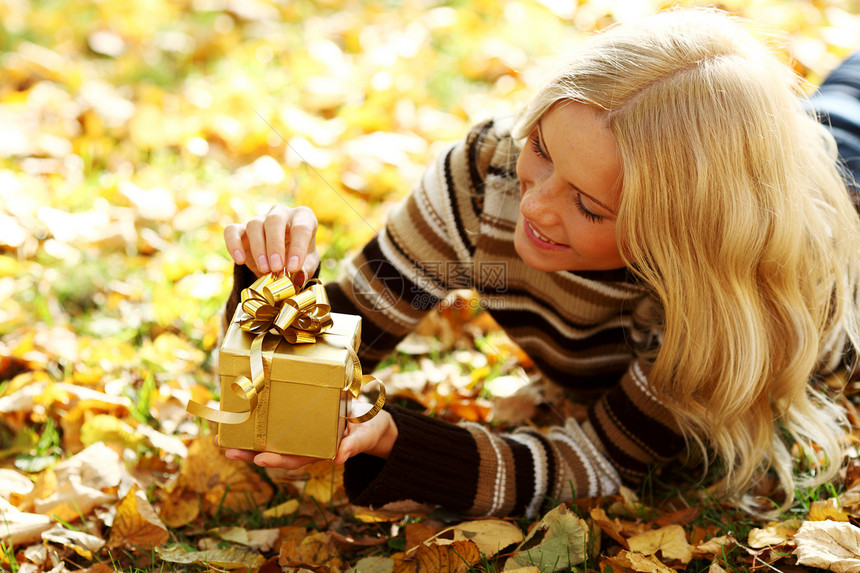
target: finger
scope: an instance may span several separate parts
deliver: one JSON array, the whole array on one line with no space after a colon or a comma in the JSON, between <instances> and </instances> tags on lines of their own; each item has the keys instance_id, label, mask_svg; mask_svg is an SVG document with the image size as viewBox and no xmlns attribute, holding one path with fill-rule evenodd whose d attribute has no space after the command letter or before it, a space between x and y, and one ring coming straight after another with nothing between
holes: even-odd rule
<instances>
[{"instance_id":1,"label":"finger","mask_svg":"<svg viewBox=\"0 0 860 573\"><path fill-rule=\"evenodd\" d=\"M247 258L243 244L242 236L245 232L245 226L240 224L231 224L224 228L224 238L226 247L228 252L236 264L241 265L245 264Z\"/></svg>"},{"instance_id":2,"label":"finger","mask_svg":"<svg viewBox=\"0 0 860 573\"><path fill-rule=\"evenodd\" d=\"M284 267L285 255L286 233L289 215L291 210L281 205L275 205L269 210L264 221L264 227L266 239L266 249L268 256L268 261L269 267L272 272L280 272Z\"/></svg>"},{"instance_id":3,"label":"finger","mask_svg":"<svg viewBox=\"0 0 860 573\"><path fill-rule=\"evenodd\" d=\"M379 437L372 426L368 424L349 424L350 431L348 435L341 440L341 443L334 461L339 464L345 463L346 460L356 454L364 452L372 448L378 442Z\"/></svg>"},{"instance_id":4,"label":"finger","mask_svg":"<svg viewBox=\"0 0 860 573\"><path fill-rule=\"evenodd\" d=\"M229 459L245 461L252 461L257 453L252 451L231 448L225 449L225 456Z\"/></svg>"},{"instance_id":5,"label":"finger","mask_svg":"<svg viewBox=\"0 0 860 573\"><path fill-rule=\"evenodd\" d=\"M314 275L320 262L320 258L317 252L313 251L306 256L305 261L300 272L302 276L302 285Z\"/></svg>"},{"instance_id":6,"label":"finger","mask_svg":"<svg viewBox=\"0 0 860 573\"><path fill-rule=\"evenodd\" d=\"M274 467L286 469L297 469L303 466L318 460L317 458L302 456L292 456L268 452L257 453L253 460L255 464L264 467Z\"/></svg>"},{"instance_id":7,"label":"finger","mask_svg":"<svg viewBox=\"0 0 860 573\"><path fill-rule=\"evenodd\" d=\"M313 211L306 207L298 207L292 210L289 225L289 244L287 270L293 272L301 269L308 253L315 249L315 237L318 224Z\"/></svg>"},{"instance_id":8,"label":"finger","mask_svg":"<svg viewBox=\"0 0 860 573\"><path fill-rule=\"evenodd\" d=\"M250 248L251 254L251 258L260 274L269 272L269 265L266 250L265 231L262 217L257 217L250 220L246 223L246 233Z\"/></svg>"}]
</instances>

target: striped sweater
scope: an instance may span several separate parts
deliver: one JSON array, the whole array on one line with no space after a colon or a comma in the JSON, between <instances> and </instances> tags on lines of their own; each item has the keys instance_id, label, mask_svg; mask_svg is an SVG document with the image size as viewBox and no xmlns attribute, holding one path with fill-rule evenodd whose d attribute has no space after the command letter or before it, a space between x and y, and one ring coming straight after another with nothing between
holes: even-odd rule
<instances>
[{"instance_id":1,"label":"striped sweater","mask_svg":"<svg viewBox=\"0 0 860 573\"><path fill-rule=\"evenodd\" d=\"M399 436L387 461L361 453L347 461L344 481L351 500L358 505L377 505L403 499L441 505L468 515L537 515L546 499L565 501L574 497L606 495L615 492L620 484L641 482L651 466L673 459L685 446L670 412L649 391L646 363L636 356L659 343L659 306L625 270L585 272L541 272L528 267L516 254L513 242L519 203L519 183L514 170L519 150L510 134L509 119L480 123L460 142L438 157L406 200L393 211L383 230L347 263L340 279L326 286L334 310L363 316L361 359L366 371L380 362L450 290L473 286L487 301L494 319L533 361L544 377L572 391L600 396L581 425L571 418L546 432L525 428L501 436L476 423L450 424L394 406L386 406L397 424ZM244 266L238 270L233 298L253 278Z\"/></svg>"}]
</instances>

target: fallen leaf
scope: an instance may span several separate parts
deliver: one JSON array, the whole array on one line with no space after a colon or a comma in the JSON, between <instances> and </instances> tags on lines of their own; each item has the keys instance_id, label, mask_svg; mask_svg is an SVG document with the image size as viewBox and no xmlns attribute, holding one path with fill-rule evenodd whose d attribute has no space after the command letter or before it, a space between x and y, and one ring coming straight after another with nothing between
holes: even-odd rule
<instances>
[{"instance_id":1,"label":"fallen leaf","mask_svg":"<svg viewBox=\"0 0 860 573\"><path fill-rule=\"evenodd\" d=\"M827 569L836 573L860 573L860 528L849 523L830 521L806 521L800 528L794 536L794 540L798 547L793 551L799 565L805 565Z\"/></svg>"},{"instance_id":2,"label":"fallen leaf","mask_svg":"<svg viewBox=\"0 0 860 573\"><path fill-rule=\"evenodd\" d=\"M784 522L773 522L762 528L757 528L751 529L748 535L747 544L751 547L757 549L784 544L790 541L800 526L799 520L788 520Z\"/></svg>"},{"instance_id":3,"label":"fallen leaf","mask_svg":"<svg viewBox=\"0 0 860 573\"><path fill-rule=\"evenodd\" d=\"M660 517L654 521L654 525L661 527L663 527L674 524L684 526L690 523L698 517L701 513L701 507L689 507Z\"/></svg>"},{"instance_id":4,"label":"fallen leaf","mask_svg":"<svg viewBox=\"0 0 860 573\"><path fill-rule=\"evenodd\" d=\"M665 559L679 561L686 565L693 558L693 550L687 541L684 529L678 525L670 525L659 529L647 531L629 538L628 543L630 551L654 556L659 550Z\"/></svg>"},{"instance_id":5,"label":"fallen leaf","mask_svg":"<svg viewBox=\"0 0 860 573\"><path fill-rule=\"evenodd\" d=\"M629 549L627 539L621 533L622 529L617 518L611 521L602 508L594 508L590 511L590 515L593 521L602 531L620 544L626 549Z\"/></svg>"},{"instance_id":6,"label":"fallen leaf","mask_svg":"<svg viewBox=\"0 0 860 573\"><path fill-rule=\"evenodd\" d=\"M187 551L179 545L175 545L168 548L156 547L156 552L159 558L168 562L183 564L198 564L210 567L219 567L227 569L245 568L254 569L261 567L266 559L258 552L246 547L232 546L225 548L218 548L201 551Z\"/></svg>"},{"instance_id":7,"label":"fallen leaf","mask_svg":"<svg viewBox=\"0 0 860 573\"><path fill-rule=\"evenodd\" d=\"M0 469L0 492L3 492L0 497L5 497L13 494L23 496L31 492L34 488L33 482L20 472L10 469Z\"/></svg>"},{"instance_id":8,"label":"fallen leaf","mask_svg":"<svg viewBox=\"0 0 860 573\"><path fill-rule=\"evenodd\" d=\"M168 527L177 528L188 524L195 520L200 513L200 502L196 494L190 491L178 491L174 490L163 498L159 506L159 514L162 520Z\"/></svg>"},{"instance_id":9,"label":"fallen leaf","mask_svg":"<svg viewBox=\"0 0 860 573\"><path fill-rule=\"evenodd\" d=\"M79 531L70 530L59 524L41 534L41 538L46 541L57 543L72 549L79 555L85 559L89 560L93 560L93 552L97 552L105 545L105 541L99 537Z\"/></svg>"},{"instance_id":10,"label":"fallen leaf","mask_svg":"<svg viewBox=\"0 0 860 573\"><path fill-rule=\"evenodd\" d=\"M677 573L674 569L670 568L661 562L653 555L647 556L622 549L618 554L607 559L612 565L629 570L646 573Z\"/></svg>"},{"instance_id":11,"label":"fallen leaf","mask_svg":"<svg viewBox=\"0 0 860 573\"><path fill-rule=\"evenodd\" d=\"M299 501L296 499L292 499L273 507L264 510L263 516L270 519L290 515L296 512L300 505Z\"/></svg>"},{"instance_id":12,"label":"fallen leaf","mask_svg":"<svg viewBox=\"0 0 860 573\"><path fill-rule=\"evenodd\" d=\"M33 513L22 512L4 500L0 497L0 541L9 545L29 544L39 539L42 532L51 528L53 520L47 516Z\"/></svg>"},{"instance_id":13,"label":"fallen leaf","mask_svg":"<svg viewBox=\"0 0 860 573\"><path fill-rule=\"evenodd\" d=\"M116 497L82 484L80 476L73 475L64 480L59 482L57 489L52 495L44 499L37 499L33 501L35 512L51 516L55 516L67 522L76 521L90 513L94 507L114 501Z\"/></svg>"},{"instance_id":14,"label":"fallen leaf","mask_svg":"<svg viewBox=\"0 0 860 573\"><path fill-rule=\"evenodd\" d=\"M114 519L109 542L109 547L127 546L145 548L157 547L166 543L169 538L169 533L142 491L135 486L128 493L117 505L117 513Z\"/></svg>"},{"instance_id":15,"label":"fallen leaf","mask_svg":"<svg viewBox=\"0 0 860 573\"><path fill-rule=\"evenodd\" d=\"M835 498L830 498L826 500L817 500L811 503L807 519L809 521L821 521L829 519L834 521L849 522L849 515L844 509L840 507L839 501Z\"/></svg>"},{"instance_id":16,"label":"fallen leaf","mask_svg":"<svg viewBox=\"0 0 860 573\"><path fill-rule=\"evenodd\" d=\"M433 543L442 544L449 544L453 542L470 540L475 543L479 550L489 558L493 557L509 546L523 542L523 532L513 523L498 519L488 519L466 522L444 529L434 536L424 542L425 545Z\"/></svg>"},{"instance_id":17,"label":"fallen leaf","mask_svg":"<svg viewBox=\"0 0 860 573\"><path fill-rule=\"evenodd\" d=\"M472 566L479 562L481 557L478 547L472 541L457 541L447 545L420 545L412 557L395 564L394 573L422 573L426 572L443 573L466 573L473 570Z\"/></svg>"},{"instance_id":18,"label":"fallen leaf","mask_svg":"<svg viewBox=\"0 0 860 573\"><path fill-rule=\"evenodd\" d=\"M714 557L724 554L726 550L737 544L737 542L730 534L712 538L706 542L699 544L693 547L693 552L695 557Z\"/></svg>"},{"instance_id":19,"label":"fallen leaf","mask_svg":"<svg viewBox=\"0 0 860 573\"><path fill-rule=\"evenodd\" d=\"M425 504L420 504L413 501L407 500L403 501L393 502L376 509L360 506L353 506L353 515L356 519L365 523L394 522L402 520L407 515L414 517L425 517L430 515L433 510L433 506Z\"/></svg>"},{"instance_id":20,"label":"fallen leaf","mask_svg":"<svg viewBox=\"0 0 860 573\"><path fill-rule=\"evenodd\" d=\"M388 557L378 556L373 556L360 559L353 568L347 569L345 573L392 573L394 569L395 564L394 560Z\"/></svg>"},{"instance_id":21,"label":"fallen leaf","mask_svg":"<svg viewBox=\"0 0 860 573\"><path fill-rule=\"evenodd\" d=\"M279 563L282 567L291 567L302 566L317 567L326 564L331 565L333 561L339 561L338 552L325 532L315 532L308 535L299 541L292 539L285 540L280 548Z\"/></svg>"},{"instance_id":22,"label":"fallen leaf","mask_svg":"<svg viewBox=\"0 0 860 573\"><path fill-rule=\"evenodd\" d=\"M573 513L567 506L562 504L551 510L533 527L520 546L516 548L505 564L505 571L519 567L534 565L546 571L557 571L570 568L584 561L586 554L595 555L599 548L599 528L595 525L590 525Z\"/></svg>"},{"instance_id":23,"label":"fallen leaf","mask_svg":"<svg viewBox=\"0 0 860 573\"><path fill-rule=\"evenodd\" d=\"M439 532L439 528L426 521L406 524L405 531L406 544L405 548L408 553L420 544L434 536Z\"/></svg>"},{"instance_id":24,"label":"fallen leaf","mask_svg":"<svg viewBox=\"0 0 860 573\"><path fill-rule=\"evenodd\" d=\"M272 488L244 462L235 460L227 459L215 444L213 436L205 436L194 441L188 448L188 456L181 469L178 487L185 487L204 496L206 512L213 514L221 506L238 511L263 505L271 498Z\"/></svg>"},{"instance_id":25,"label":"fallen leaf","mask_svg":"<svg viewBox=\"0 0 860 573\"><path fill-rule=\"evenodd\" d=\"M322 460L309 465L305 468L309 475L308 481L305 486L304 494L314 499L319 503L323 505L327 504L340 493L343 491L343 476L344 466L336 464L328 460Z\"/></svg>"}]
</instances>

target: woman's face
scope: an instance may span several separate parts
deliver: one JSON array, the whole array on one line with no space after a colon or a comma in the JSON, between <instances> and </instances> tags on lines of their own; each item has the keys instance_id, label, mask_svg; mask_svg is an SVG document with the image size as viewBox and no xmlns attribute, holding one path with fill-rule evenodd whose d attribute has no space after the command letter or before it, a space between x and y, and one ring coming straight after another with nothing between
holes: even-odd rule
<instances>
[{"instance_id":1,"label":"woman's face","mask_svg":"<svg viewBox=\"0 0 860 573\"><path fill-rule=\"evenodd\" d=\"M520 257L532 268L544 271L577 270L605 270L623 267L624 263L617 248L615 230L621 178L621 163L616 141L596 109L581 103L567 102L553 107L541 119L520 153L517 166L522 198L515 233L515 248Z\"/></svg>"}]
</instances>

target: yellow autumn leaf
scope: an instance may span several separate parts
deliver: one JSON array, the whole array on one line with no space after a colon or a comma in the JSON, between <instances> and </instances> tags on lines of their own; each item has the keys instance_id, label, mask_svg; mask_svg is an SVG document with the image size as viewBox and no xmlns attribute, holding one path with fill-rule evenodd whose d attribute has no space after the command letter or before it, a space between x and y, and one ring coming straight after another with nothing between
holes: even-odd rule
<instances>
[{"instance_id":1,"label":"yellow autumn leaf","mask_svg":"<svg viewBox=\"0 0 860 573\"><path fill-rule=\"evenodd\" d=\"M412 557L395 565L394 573L420 573L432 571L442 573L466 573L474 569L471 567L481 561L481 553L477 546L471 541L464 541L460 540L447 545L420 545Z\"/></svg>"},{"instance_id":2,"label":"yellow autumn leaf","mask_svg":"<svg viewBox=\"0 0 860 573\"><path fill-rule=\"evenodd\" d=\"M305 496L314 498L319 503L324 505L327 504L340 494L343 488L343 465L339 465L327 460L323 460L313 463L306 467L309 477L304 490Z\"/></svg>"},{"instance_id":3,"label":"yellow autumn leaf","mask_svg":"<svg viewBox=\"0 0 860 573\"><path fill-rule=\"evenodd\" d=\"M647 555L654 555L659 551L665 559L679 561L686 565L693 558L693 550L687 541L686 534L681 526L673 524L659 529L652 530L630 537L627 541L630 551Z\"/></svg>"},{"instance_id":4,"label":"yellow autumn leaf","mask_svg":"<svg viewBox=\"0 0 860 573\"><path fill-rule=\"evenodd\" d=\"M325 564L331 566L335 561L339 561L339 554L336 548L325 532L320 531L309 534L300 540L292 539L285 540L281 547L278 562L282 567L296 567L300 566L311 567L318 567Z\"/></svg>"},{"instance_id":5,"label":"yellow autumn leaf","mask_svg":"<svg viewBox=\"0 0 860 573\"><path fill-rule=\"evenodd\" d=\"M246 510L250 507L264 504L272 497L272 488L244 462L228 459L215 444L213 436L204 436L194 441L188 448L188 456L183 465L180 473L179 486L201 494L205 502L204 506L207 512L214 513L221 506L238 511Z\"/></svg>"},{"instance_id":6,"label":"yellow autumn leaf","mask_svg":"<svg viewBox=\"0 0 860 573\"><path fill-rule=\"evenodd\" d=\"M164 497L159 506L159 513L161 518L166 525L173 528L181 527L190 523L196 519L200 512L200 502L194 492L181 492L174 490Z\"/></svg>"},{"instance_id":7,"label":"yellow autumn leaf","mask_svg":"<svg viewBox=\"0 0 860 573\"><path fill-rule=\"evenodd\" d=\"M169 532L147 499L143 491L139 490L135 484L117 506L117 512L113 522L108 547L115 547L126 546L147 549L162 545L169 540Z\"/></svg>"},{"instance_id":8,"label":"yellow autumn leaf","mask_svg":"<svg viewBox=\"0 0 860 573\"><path fill-rule=\"evenodd\" d=\"M291 499L276 506L264 510L263 516L270 519L290 515L296 512L299 508L300 504L297 499Z\"/></svg>"},{"instance_id":9,"label":"yellow autumn leaf","mask_svg":"<svg viewBox=\"0 0 860 573\"><path fill-rule=\"evenodd\" d=\"M506 548L523 541L523 534L519 527L508 521L497 519L487 519L461 523L443 530L424 542L426 544L436 543L446 545L458 541L471 541L475 543L479 550L490 559Z\"/></svg>"},{"instance_id":10,"label":"yellow autumn leaf","mask_svg":"<svg viewBox=\"0 0 860 573\"><path fill-rule=\"evenodd\" d=\"M754 528L749 531L747 542L749 546L756 549L783 544L789 542L800 526L800 522L796 520L789 520L784 522L772 522L761 528Z\"/></svg>"},{"instance_id":11,"label":"yellow autumn leaf","mask_svg":"<svg viewBox=\"0 0 860 573\"><path fill-rule=\"evenodd\" d=\"M807 516L807 521L818 521L831 520L845 522L849 522L849 514L840 506L839 501L835 498L831 498L824 500L815 500L810 506L809 512Z\"/></svg>"}]
</instances>

